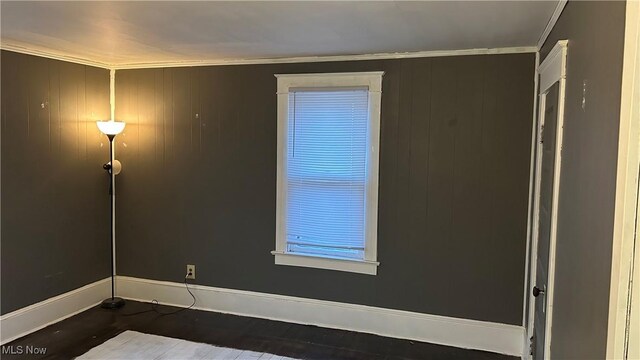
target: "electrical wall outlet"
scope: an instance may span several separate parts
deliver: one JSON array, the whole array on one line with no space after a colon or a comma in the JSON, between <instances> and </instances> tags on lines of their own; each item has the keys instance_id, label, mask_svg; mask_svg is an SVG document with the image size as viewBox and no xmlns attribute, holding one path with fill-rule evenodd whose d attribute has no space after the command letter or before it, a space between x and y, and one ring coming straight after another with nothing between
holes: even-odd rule
<instances>
[{"instance_id":1,"label":"electrical wall outlet","mask_svg":"<svg viewBox=\"0 0 640 360\"><path fill-rule=\"evenodd\" d=\"M187 265L187 272L186 279L196 279L196 269L195 265Z\"/></svg>"}]
</instances>

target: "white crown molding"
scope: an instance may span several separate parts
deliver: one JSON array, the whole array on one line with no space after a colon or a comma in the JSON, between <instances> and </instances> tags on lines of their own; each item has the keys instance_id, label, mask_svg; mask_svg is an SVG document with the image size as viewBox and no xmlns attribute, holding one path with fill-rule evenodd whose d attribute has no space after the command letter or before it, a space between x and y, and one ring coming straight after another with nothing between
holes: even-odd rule
<instances>
[{"instance_id":1,"label":"white crown molding","mask_svg":"<svg viewBox=\"0 0 640 360\"><path fill-rule=\"evenodd\" d=\"M559 0L554 11L538 41L537 46L538 50L541 49L554 27L558 20L560 16L568 1L569 0Z\"/></svg>"},{"instance_id":2,"label":"white crown molding","mask_svg":"<svg viewBox=\"0 0 640 360\"><path fill-rule=\"evenodd\" d=\"M197 300L195 309L225 313L347 330L471 349L483 350L521 357L526 330L521 326L426 314L360 305L248 291L220 288L198 285L188 285ZM168 282L121 276L117 276L119 295L127 299L149 302L155 298L163 304L175 306L190 306L192 300L183 283Z\"/></svg>"},{"instance_id":3,"label":"white crown molding","mask_svg":"<svg viewBox=\"0 0 640 360\"><path fill-rule=\"evenodd\" d=\"M110 64L99 61L73 56L50 50L37 47L29 44L17 42L10 40L6 40L2 39L0 43L0 49L24 54L42 57L57 60L107 69L113 68Z\"/></svg>"},{"instance_id":4,"label":"white crown molding","mask_svg":"<svg viewBox=\"0 0 640 360\"><path fill-rule=\"evenodd\" d=\"M171 61L162 61L131 63L108 63L95 60L68 55L49 50L38 48L28 44L3 40L0 44L0 49L26 54L108 69L115 70L157 68L182 67L261 64L298 63L345 61L384 60L393 59L437 57L500 54L527 53L534 53L539 50L536 46L509 47L497 48L485 48L454 50L442 50L396 53L385 53L353 55L319 56L272 58L246 59L207 60Z\"/></svg>"},{"instance_id":5,"label":"white crown molding","mask_svg":"<svg viewBox=\"0 0 640 360\"><path fill-rule=\"evenodd\" d=\"M118 64L113 66L116 70L127 69L156 68L179 67L210 66L233 65L270 64L323 62L342 61L384 60L391 59L436 57L453 56L477 55L496 54L525 53L535 53L538 49L534 46L527 46L523 47L488 48L476 49L452 50L421 51L417 52L393 53L386 53L355 55L320 56L273 58L249 59L210 60L194 61L159 62Z\"/></svg>"},{"instance_id":6,"label":"white crown molding","mask_svg":"<svg viewBox=\"0 0 640 360\"><path fill-rule=\"evenodd\" d=\"M1 344L5 344L16 339L72 316L99 304L102 300L108 297L110 293L110 282L111 278L106 278L65 293L14 311L1 316L0 321Z\"/></svg>"}]
</instances>

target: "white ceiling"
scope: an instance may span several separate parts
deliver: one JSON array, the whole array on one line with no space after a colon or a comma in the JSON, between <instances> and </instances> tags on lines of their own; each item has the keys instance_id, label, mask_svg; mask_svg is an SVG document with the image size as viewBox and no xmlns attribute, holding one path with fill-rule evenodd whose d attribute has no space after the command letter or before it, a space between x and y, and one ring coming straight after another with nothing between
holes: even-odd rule
<instances>
[{"instance_id":1,"label":"white ceiling","mask_svg":"<svg viewBox=\"0 0 640 360\"><path fill-rule=\"evenodd\" d=\"M343 2L156 2L2 2L1 7L1 40L4 48L20 46L36 50L115 65L142 63L295 57L306 56L347 55L443 50L535 46L557 5L557 1L507 1L381 2L365 1Z\"/></svg>"}]
</instances>

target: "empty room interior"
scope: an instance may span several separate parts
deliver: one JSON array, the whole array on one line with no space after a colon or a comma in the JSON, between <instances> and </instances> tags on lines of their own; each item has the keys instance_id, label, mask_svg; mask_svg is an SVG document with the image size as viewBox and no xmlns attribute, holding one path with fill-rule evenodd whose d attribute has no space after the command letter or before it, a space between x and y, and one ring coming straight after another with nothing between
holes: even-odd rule
<instances>
[{"instance_id":1,"label":"empty room interior","mask_svg":"<svg viewBox=\"0 0 640 360\"><path fill-rule=\"evenodd\" d=\"M4 1L0 1L1 126L0 355L3 359L291 359L333 360L486 359L640 359L640 253L638 212L640 161L640 1Z\"/></svg>"}]
</instances>

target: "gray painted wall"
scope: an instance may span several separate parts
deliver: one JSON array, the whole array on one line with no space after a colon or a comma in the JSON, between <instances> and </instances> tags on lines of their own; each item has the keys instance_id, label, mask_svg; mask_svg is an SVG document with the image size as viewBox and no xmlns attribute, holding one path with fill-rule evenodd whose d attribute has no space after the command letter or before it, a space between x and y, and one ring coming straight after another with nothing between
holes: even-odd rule
<instances>
[{"instance_id":1,"label":"gray painted wall","mask_svg":"<svg viewBox=\"0 0 640 360\"><path fill-rule=\"evenodd\" d=\"M605 359L615 192L625 14L625 2L585 2L571 1L567 5L542 50L544 57L559 39L569 39L562 170L558 218L557 258L551 356L558 359ZM582 105L583 84L587 83L584 109Z\"/></svg>"},{"instance_id":2,"label":"gray painted wall","mask_svg":"<svg viewBox=\"0 0 640 360\"><path fill-rule=\"evenodd\" d=\"M520 325L522 313L532 114L534 54L514 54L373 61L227 66L131 70L118 71L116 83L117 118L129 123L123 134L116 139L124 169L118 180L118 273L122 275L182 282L186 264L197 264L197 284L329 300ZM276 186L276 73L367 71L384 69L382 104L379 221L379 274L375 276L315 269L274 265Z\"/></svg>"},{"instance_id":3,"label":"gray painted wall","mask_svg":"<svg viewBox=\"0 0 640 360\"><path fill-rule=\"evenodd\" d=\"M101 166L108 158L108 141L98 132L94 120L109 118L109 74L107 70L3 51L1 55L2 126L1 131L1 180L2 186L1 209L1 314L6 313L107 277L109 273L109 223L108 178Z\"/></svg>"}]
</instances>

